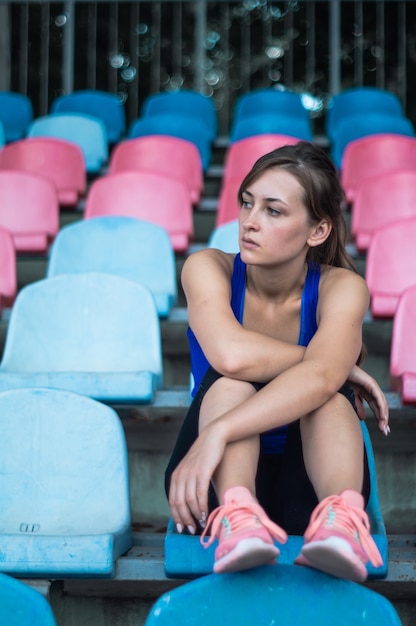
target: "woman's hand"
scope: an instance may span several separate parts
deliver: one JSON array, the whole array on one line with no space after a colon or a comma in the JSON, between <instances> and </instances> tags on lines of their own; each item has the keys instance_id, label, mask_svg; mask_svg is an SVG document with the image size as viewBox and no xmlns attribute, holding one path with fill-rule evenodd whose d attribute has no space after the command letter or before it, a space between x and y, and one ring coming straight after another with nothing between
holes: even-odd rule
<instances>
[{"instance_id":1,"label":"woman's hand","mask_svg":"<svg viewBox=\"0 0 416 626\"><path fill-rule=\"evenodd\" d=\"M360 419L365 419L366 414L363 404L364 399L367 402L378 421L379 428L383 434L387 436L391 432L388 424L389 416L389 412L387 400L377 381L361 368L355 364L349 375L348 380L354 391L356 398L358 412Z\"/></svg>"},{"instance_id":2,"label":"woman's hand","mask_svg":"<svg viewBox=\"0 0 416 626\"><path fill-rule=\"evenodd\" d=\"M169 503L173 519L179 533L186 527L191 534L195 534L197 519L203 527L208 513L208 489L213 475L224 454L225 443L220 436L218 426L214 422L205 428L172 474L169 495Z\"/></svg>"}]
</instances>

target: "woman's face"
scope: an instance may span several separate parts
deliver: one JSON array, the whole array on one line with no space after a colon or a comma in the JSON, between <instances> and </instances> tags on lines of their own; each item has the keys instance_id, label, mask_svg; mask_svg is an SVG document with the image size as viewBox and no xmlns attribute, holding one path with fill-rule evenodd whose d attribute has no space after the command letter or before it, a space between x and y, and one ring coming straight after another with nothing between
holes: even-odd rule
<instances>
[{"instance_id":1,"label":"woman's face","mask_svg":"<svg viewBox=\"0 0 416 626\"><path fill-rule=\"evenodd\" d=\"M239 238L241 258L245 263L270 265L287 261L300 255L305 257L308 247L307 241L316 226L312 224L307 210L303 202L303 189L298 181L292 174L281 168L275 168L266 171L245 190L242 195L243 201L239 217Z\"/></svg>"}]
</instances>

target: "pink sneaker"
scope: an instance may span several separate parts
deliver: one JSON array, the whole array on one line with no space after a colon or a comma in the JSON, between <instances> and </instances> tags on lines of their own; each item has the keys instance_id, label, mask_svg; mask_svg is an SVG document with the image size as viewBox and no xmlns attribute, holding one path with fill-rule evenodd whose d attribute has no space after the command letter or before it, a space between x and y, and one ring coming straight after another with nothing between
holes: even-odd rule
<instances>
[{"instance_id":1,"label":"pink sneaker","mask_svg":"<svg viewBox=\"0 0 416 626\"><path fill-rule=\"evenodd\" d=\"M252 568L272 562L281 553L275 545L273 539L277 539L280 543L285 543L288 535L277 525L270 520L263 509L257 502L246 487L234 487L227 490L224 496L224 504L213 511L208 519L206 527L201 536L201 543L206 548L210 546L218 535L219 543L215 553L214 572L218 573L238 571ZM211 535L208 541L204 541L208 531L212 525Z\"/></svg>"},{"instance_id":2,"label":"pink sneaker","mask_svg":"<svg viewBox=\"0 0 416 626\"><path fill-rule=\"evenodd\" d=\"M295 561L296 564L309 566L333 575L337 577L359 582L366 580L368 574L365 564L369 561L376 567L382 566L382 559L375 543L370 533L370 525L368 517L364 509L364 500L361 494L355 491L347 489L338 496L329 496L319 503L313 512L307 529L304 534L305 542L300 554Z\"/></svg>"}]
</instances>

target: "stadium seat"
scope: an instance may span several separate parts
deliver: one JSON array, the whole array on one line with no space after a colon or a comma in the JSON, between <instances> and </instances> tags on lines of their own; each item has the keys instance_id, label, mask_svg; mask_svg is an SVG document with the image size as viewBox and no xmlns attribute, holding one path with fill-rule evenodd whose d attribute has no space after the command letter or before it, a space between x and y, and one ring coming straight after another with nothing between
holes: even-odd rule
<instances>
[{"instance_id":1,"label":"stadium seat","mask_svg":"<svg viewBox=\"0 0 416 626\"><path fill-rule=\"evenodd\" d=\"M189 188L192 203L196 205L200 200L204 182L201 158L198 148L193 142L177 137L165 135L149 135L124 141L115 146L110 159L108 174L112 174L124 171L148 171L158 173L181 180Z\"/></svg>"},{"instance_id":2,"label":"stadium seat","mask_svg":"<svg viewBox=\"0 0 416 626\"><path fill-rule=\"evenodd\" d=\"M26 583L4 574L0 574L0 623L6 626L57 626L51 606L46 598L38 591L32 588Z\"/></svg>"},{"instance_id":3,"label":"stadium seat","mask_svg":"<svg viewBox=\"0 0 416 626\"><path fill-rule=\"evenodd\" d=\"M7 442L0 450L0 502L2 513L0 536L1 551L0 572L28 578L65 578L72 577L107 578L114 575L116 559L132 546L127 450L123 427L114 409L84 396L59 389L35 388L9 390L0 393L0 431L2 441Z\"/></svg>"},{"instance_id":4,"label":"stadium seat","mask_svg":"<svg viewBox=\"0 0 416 626\"><path fill-rule=\"evenodd\" d=\"M313 141L313 134L310 119L303 117L289 114L267 113L260 113L237 119L233 125L230 134L230 142L233 143L236 141L241 140L254 135L267 134L284 134L289 135L295 138L309 141Z\"/></svg>"},{"instance_id":5,"label":"stadium seat","mask_svg":"<svg viewBox=\"0 0 416 626\"><path fill-rule=\"evenodd\" d=\"M216 248L229 253L235 253L239 252L239 240L238 236L239 232L239 223L237 219L232 221L228 222L214 228L209 238L208 243L208 248Z\"/></svg>"},{"instance_id":6,"label":"stadium seat","mask_svg":"<svg viewBox=\"0 0 416 626\"><path fill-rule=\"evenodd\" d=\"M348 202L353 203L358 188L363 180L376 175L382 175L396 169L407 169L416 168L416 138L404 135L384 133L366 136L352 141L347 145L343 153L341 168L341 182Z\"/></svg>"},{"instance_id":7,"label":"stadium seat","mask_svg":"<svg viewBox=\"0 0 416 626\"><path fill-rule=\"evenodd\" d=\"M390 319L394 316L400 296L406 288L416 283L416 218L411 218L381 227L375 231L367 251L365 276L371 297L371 313L374 318L386 317ZM391 212L395 211L394 205Z\"/></svg>"},{"instance_id":8,"label":"stadium seat","mask_svg":"<svg viewBox=\"0 0 416 626\"><path fill-rule=\"evenodd\" d=\"M168 317L171 309L177 303L177 286L175 257L169 236L166 230L155 224L134 218L119 216L104 216L75 222L61 228L51 248L46 276L51 277L62 274L93 272L101 272L119 275L143 285L149 289L154 297L159 317Z\"/></svg>"},{"instance_id":9,"label":"stadium seat","mask_svg":"<svg viewBox=\"0 0 416 626\"><path fill-rule=\"evenodd\" d=\"M216 216L216 226L219 226L235 220L239 217L240 210L240 206L238 202L238 192L242 179L230 179L222 185L218 197Z\"/></svg>"},{"instance_id":10,"label":"stadium seat","mask_svg":"<svg viewBox=\"0 0 416 626\"><path fill-rule=\"evenodd\" d=\"M76 143L83 151L87 173L92 174L99 174L102 169L107 163L109 156L109 145L107 133L104 122L96 117L80 113L52 113L45 116L36 118L30 125L27 134L28 137L55 137Z\"/></svg>"},{"instance_id":11,"label":"stadium seat","mask_svg":"<svg viewBox=\"0 0 416 626\"><path fill-rule=\"evenodd\" d=\"M0 226L0 317L1 319L3 309L11 306L17 293L17 273L16 252L12 235L8 229Z\"/></svg>"},{"instance_id":12,"label":"stadium seat","mask_svg":"<svg viewBox=\"0 0 416 626\"><path fill-rule=\"evenodd\" d=\"M186 89L172 92L163 92L152 94L146 97L142 104L141 113L141 117L146 117L158 115L175 114L179 112L186 117L195 117L198 122L203 125L207 131L211 141L214 141L217 135L218 129L217 113L213 99L198 92Z\"/></svg>"},{"instance_id":13,"label":"stadium seat","mask_svg":"<svg viewBox=\"0 0 416 626\"><path fill-rule=\"evenodd\" d=\"M203 171L206 172L211 162L212 156L212 144L211 137L206 127L202 124L198 118L181 112L174 112L136 118L131 124L128 133L128 138L132 139L138 137L153 135L165 135L182 138L195 144L199 150Z\"/></svg>"},{"instance_id":14,"label":"stadium seat","mask_svg":"<svg viewBox=\"0 0 416 626\"><path fill-rule=\"evenodd\" d=\"M371 115L375 112L398 116L403 116L403 110L401 102L398 96L393 92L381 88L365 86L358 86L345 89L332 97L327 110L325 120L325 128L328 138L332 142L338 131L337 130L339 124L347 118L356 115Z\"/></svg>"},{"instance_id":15,"label":"stadium seat","mask_svg":"<svg viewBox=\"0 0 416 626\"><path fill-rule=\"evenodd\" d=\"M61 388L109 403L152 403L156 389L162 386L162 368L160 323L152 294L147 288L123 277L101 273L82 273L61 275L36 281L21 289L12 307L0 369L0 390L33 387Z\"/></svg>"},{"instance_id":16,"label":"stadium seat","mask_svg":"<svg viewBox=\"0 0 416 626\"><path fill-rule=\"evenodd\" d=\"M59 229L59 208L58 197L55 185L48 179L36 174L14 170L0 169L0 224L8 229L13 237L16 253L46 253L49 246Z\"/></svg>"},{"instance_id":17,"label":"stadium seat","mask_svg":"<svg viewBox=\"0 0 416 626\"><path fill-rule=\"evenodd\" d=\"M271 87L253 89L238 96L235 102L233 110L233 118L235 121L244 117L249 117L258 113L271 113L297 115L301 117L309 117L309 113L303 105L301 96L299 93L287 90L277 89Z\"/></svg>"},{"instance_id":18,"label":"stadium seat","mask_svg":"<svg viewBox=\"0 0 416 626\"><path fill-rule=\"evenodd\" d=\"M384 226L408 218L416 217L416 165L413 170L397 170L383 173L364 180L358 188L351 212L351 231L357 250L364 254L367 250L375 231Z\"/></svg>"},{"instance_id":19,"label":"stadium seat","mask_svg":"<svg viewBox=\"0 0 416 626\"><path fill-rule=\"evenodd\" d=\"M411 120L406 117L376 112L378 113L364 113L361 115L355 115L348 118L338 124L336 134L331 144L330 151L330 155L336 167L341 171L344 152L347 146L350 142L363 137L380 134L396 134L411 137L415 137L415 130Z\"/></svg>"},{"instance_id":20,"label":"stadium seat","mask_svg":"<svg viewBox=\"0 0 416 626\"><path fill-rule=\"evenodd\" d=\"M126 131L126 122L124 105L120 99L116 94L96 89L86 89L72 92L58 97L51 103L50 113L80 113L99 118L104 124L106 128L108 140L109 144L115 144L122 139Z\"/></svg>"},{"instance_id":21,"label":"stadium seat","mask_svg":"<svg viewBox=\"0 0 416 626\"><path fill-rule=\"evenodd\" d=\"M174 252L182 252L186 251L193 236L193 209L188 190L183 183L170 177L150 172L122 172L97 178L91 185L86 201L84 219L107 215L118 215L137 218L149 221L165 228L169 234Z\"/></svg>"},{"instance_id":22,"label":"stadium seat","mask_svg":"<svg viewBox=\"0 0 416 626\"><path fill-rule=\"evenodd\" d=\"M6 143L5 134L5 133L3 125L1 121L0 122L0 152Z\"/></svg>"},{"instance_id":23,"label":"stadium seat","mask_svg":"<svg viewBox=\"0 0 416 626\"><path fill-rule=\"evenodd\" d=\"M212 573L213 569L215 549L217 545L217 540L208 548L201 547L200 536L177 533L172 518L169 522L165 540L165 572L167 577L187 579ZM370 519L372 536L377 545L383 560L383 565L375 569L370 562L367 566L369 578L383 578L387 577L388 551L388 544L386 532L379 501L375 462L371 441L366 424L360 421L369 464L371 490L367 510ZM278 559L280 568L282 564L291 565L300 552L303 544L303 536L290 535L285 545L278 544L280 555Z\"/></svg>"},{"instance_id":24,"label":"stadium seat","mask_svg":"<svg viewBox=\"0 0 416 626\"><path fill-rule=\"evenodd\" d=\"M86 192L87 182L85 161L83 152L79 145L63 139L51 137L30 137L8 144L0 152L0 169L14 169L41 175L52 180L57 189L59 205L63 207L76 205Z\"/></svg>"},{"instance_id":25,"label":"stadium seat","mask_svg":"<svg viewBox=\"0 0 416 626\"><path fill-rule=\"evenodd\" d=\"M0 122L3 126L5 143L18 140L25 137L28 128L33 119L33 109L31 101L27 95L11 91L0 91Z\"/></svg>"},{"instance_id":26,"label":"stadium seat","mask_svg":"<svg viewBox=\"0 0 416 626\"><path fill-rule=\"evenodd\" d=\"M222 184L226 184L230 180L237 180L241 183L243 179L253 166L256 160L265 154L284 145L297 143L300 139L284 134L262 134L255 135L236 141L229 146L226 153L224 163L224 169L222 179Z\"/></svg>"},{"instance_id":27,"label":"stadium seat","mask_svg":"<svg viewBox=\"0 0 416 626\"><path fill-rule=\"evenodd\" d=\"M416 317L416 283L404 290L399 299L393 319L391 340L390 363L390 388L400 394L403 404L416 404L416 335L415 331Z\"/></svg>"},{"instance_id":28,"label":"stadium seat","mask_svg":"<svg viewBox=\"0 0 416 626\"><path fill-rule=\"evenodd\" d=\"M242 572L223 574L212 574L184 584L163 594L153 605L144 626L170 626L184 624L191 626L214 624L221 626L232 624L240 626L252 626L256 624L283 626L299 626L309 624L316 626L353 625L402 626L399 617L391 602L382 595L362 585L346 580L339 579L306 567L279 563L278 566L268 565Z\"/></svg>"}]
</instances>

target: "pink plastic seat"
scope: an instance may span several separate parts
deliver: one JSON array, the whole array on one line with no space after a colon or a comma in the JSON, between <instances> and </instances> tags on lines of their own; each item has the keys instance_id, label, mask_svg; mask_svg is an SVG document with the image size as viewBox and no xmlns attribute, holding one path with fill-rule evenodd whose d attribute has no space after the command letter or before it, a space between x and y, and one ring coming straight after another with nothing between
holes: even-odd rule
<instances>
[{"instance_id":1,"label":"pink plastic seat","mask_svg":"<svg viewBox=\"0 0 416 626\"><path fill-rule=\"evenodd\" d=\"M231 179L222 185L218 198L216 221L216 226L219 226L235 220L239 218L240 207L238 203L238 192L242 179Z\"/></svg>"},{"instance_id":2,"label":"pink plastic seat","mask_svg":"<svg viewBox=\"0 0 416 626\"><path fill-rule=\"evenodd\" d=\"M59 208L58 197L55 185L48 179L36 174L14 170L0 170L0 224L8 229L13 237L16 252L31 253L46 253L50 244L59 230Z\"/></svg>"},{"instance_id":3,"label":"pink plastic seat","mask_svg":"<svg viewBox=\"0 0 416 626\"><path fill-rule=\"evenodd\" d=\"M416 168L416 138L405 135L385 133L366 136L350 142L346 147L343 154L341 170L341 182L349 202L353 203L358 189L363 179L382 174L397 169Z\"/></svg>"},{"instance_id":4,"label":"pink plastic seat","mask_svg":"<svg viewBox=\"0 0 416 626\"><path fill-rule=\"evenodd\" d=\"M399 300L393 320L390 359L390 384L391 390L401 394L402 402L406 404L412 403L416 403L416 335L415 331L416 323L416 284L404 290Z\"/></svg>"},{"instance_id":5,"label":"pink plastic seat","mask_svg":"<svg viewBox=\"0 0 416 626\"><path fill-rule=\"evenodd\" d=\"M11 306L17 293L17 280L16 253L12 235L8 229L0 226L0 316L1 318L3 308Z\"/></svg>"},{"instance_id":6,"label":"pink plastic seat","mask_svg":"<svg viewBox=\"0 0 416 626\"><path fill-rule=\"evenodd\" d=\"M416 218L411 218L387 225L375 231L367 252L365 277L371 296L371 312L374 317L383 317L392 318L395 313L399 299L404 290L416 283Z\"/></svg>"},{"instance_id":7,"label":"pink plastic seat","mask_svg":"<svg viewBox=\"0 0 416 626\"><path fill-rule=\"evenodd\" d=\"M92 184L86 199L84 219L106 215L118 215L137 218L154 223L165 228L169 234L174 252L183 252L187 250L190 242L193 238L193 209L190 199L189 191L183 183L172 178L151 172L120 172L120 173L97 178Z\"/></svg>"},{"instance_id":8,"label":"pink plastic seat","mask_svg":"<svg viewBox=\"0 0 416 626\"><path fill-rule=\"evenodd\" d=\"M60 138L44 137L31 137L6 145L0 153L0 169L14 169L39 174L52 180L57 188L59 204L63 206L75 206L85 194L87 182L85 160L81 148L76 144Z\"/></svg>"},{"instance_id":9,"label":"pink plastic seat","mask_svg":"<svg viewBox=\"0 0 416 626\"><path fill-rule=\"evenodd\" d=\"M203 187L203 172L201 159L199 151L195 144L179 137L164 135L148 135L124 141L116 145L111 156L108 173L112 174L124 171L150 171L172 177L184 182L189 189L192 203L197 204L200 200Z\"/></svg>"},{"instance_id":10,"label":"pink plastic seat","mask_svg":"<svg viewBox=\"0 0 416 626\"><path fill-rule=\"evenodd\" d=\"M258 158L271 151L284 145L288 144L292 145L299 142L299 139L292 136L279 134L265 134L261 135L256 135L242 139L230 144L225 157L223 178L222 182L224 184L233 179L239 179L240 183Z\"/></svg>"},{"instance_id":11,"label":"pink plastic seat","mask_svg":"<svg viewBox=\"0 0 416 626\"><path fill-rule=\"evenodd\" d=\"M408 218L416 217L416 167L412 170L397 170L387 173L383 173L364 180L359 186L354 203L352 207L351 231L355 241L356 248L361 252L365 252L368 248L375 231L384 226Z\"/></svg>"}]
</instances>

